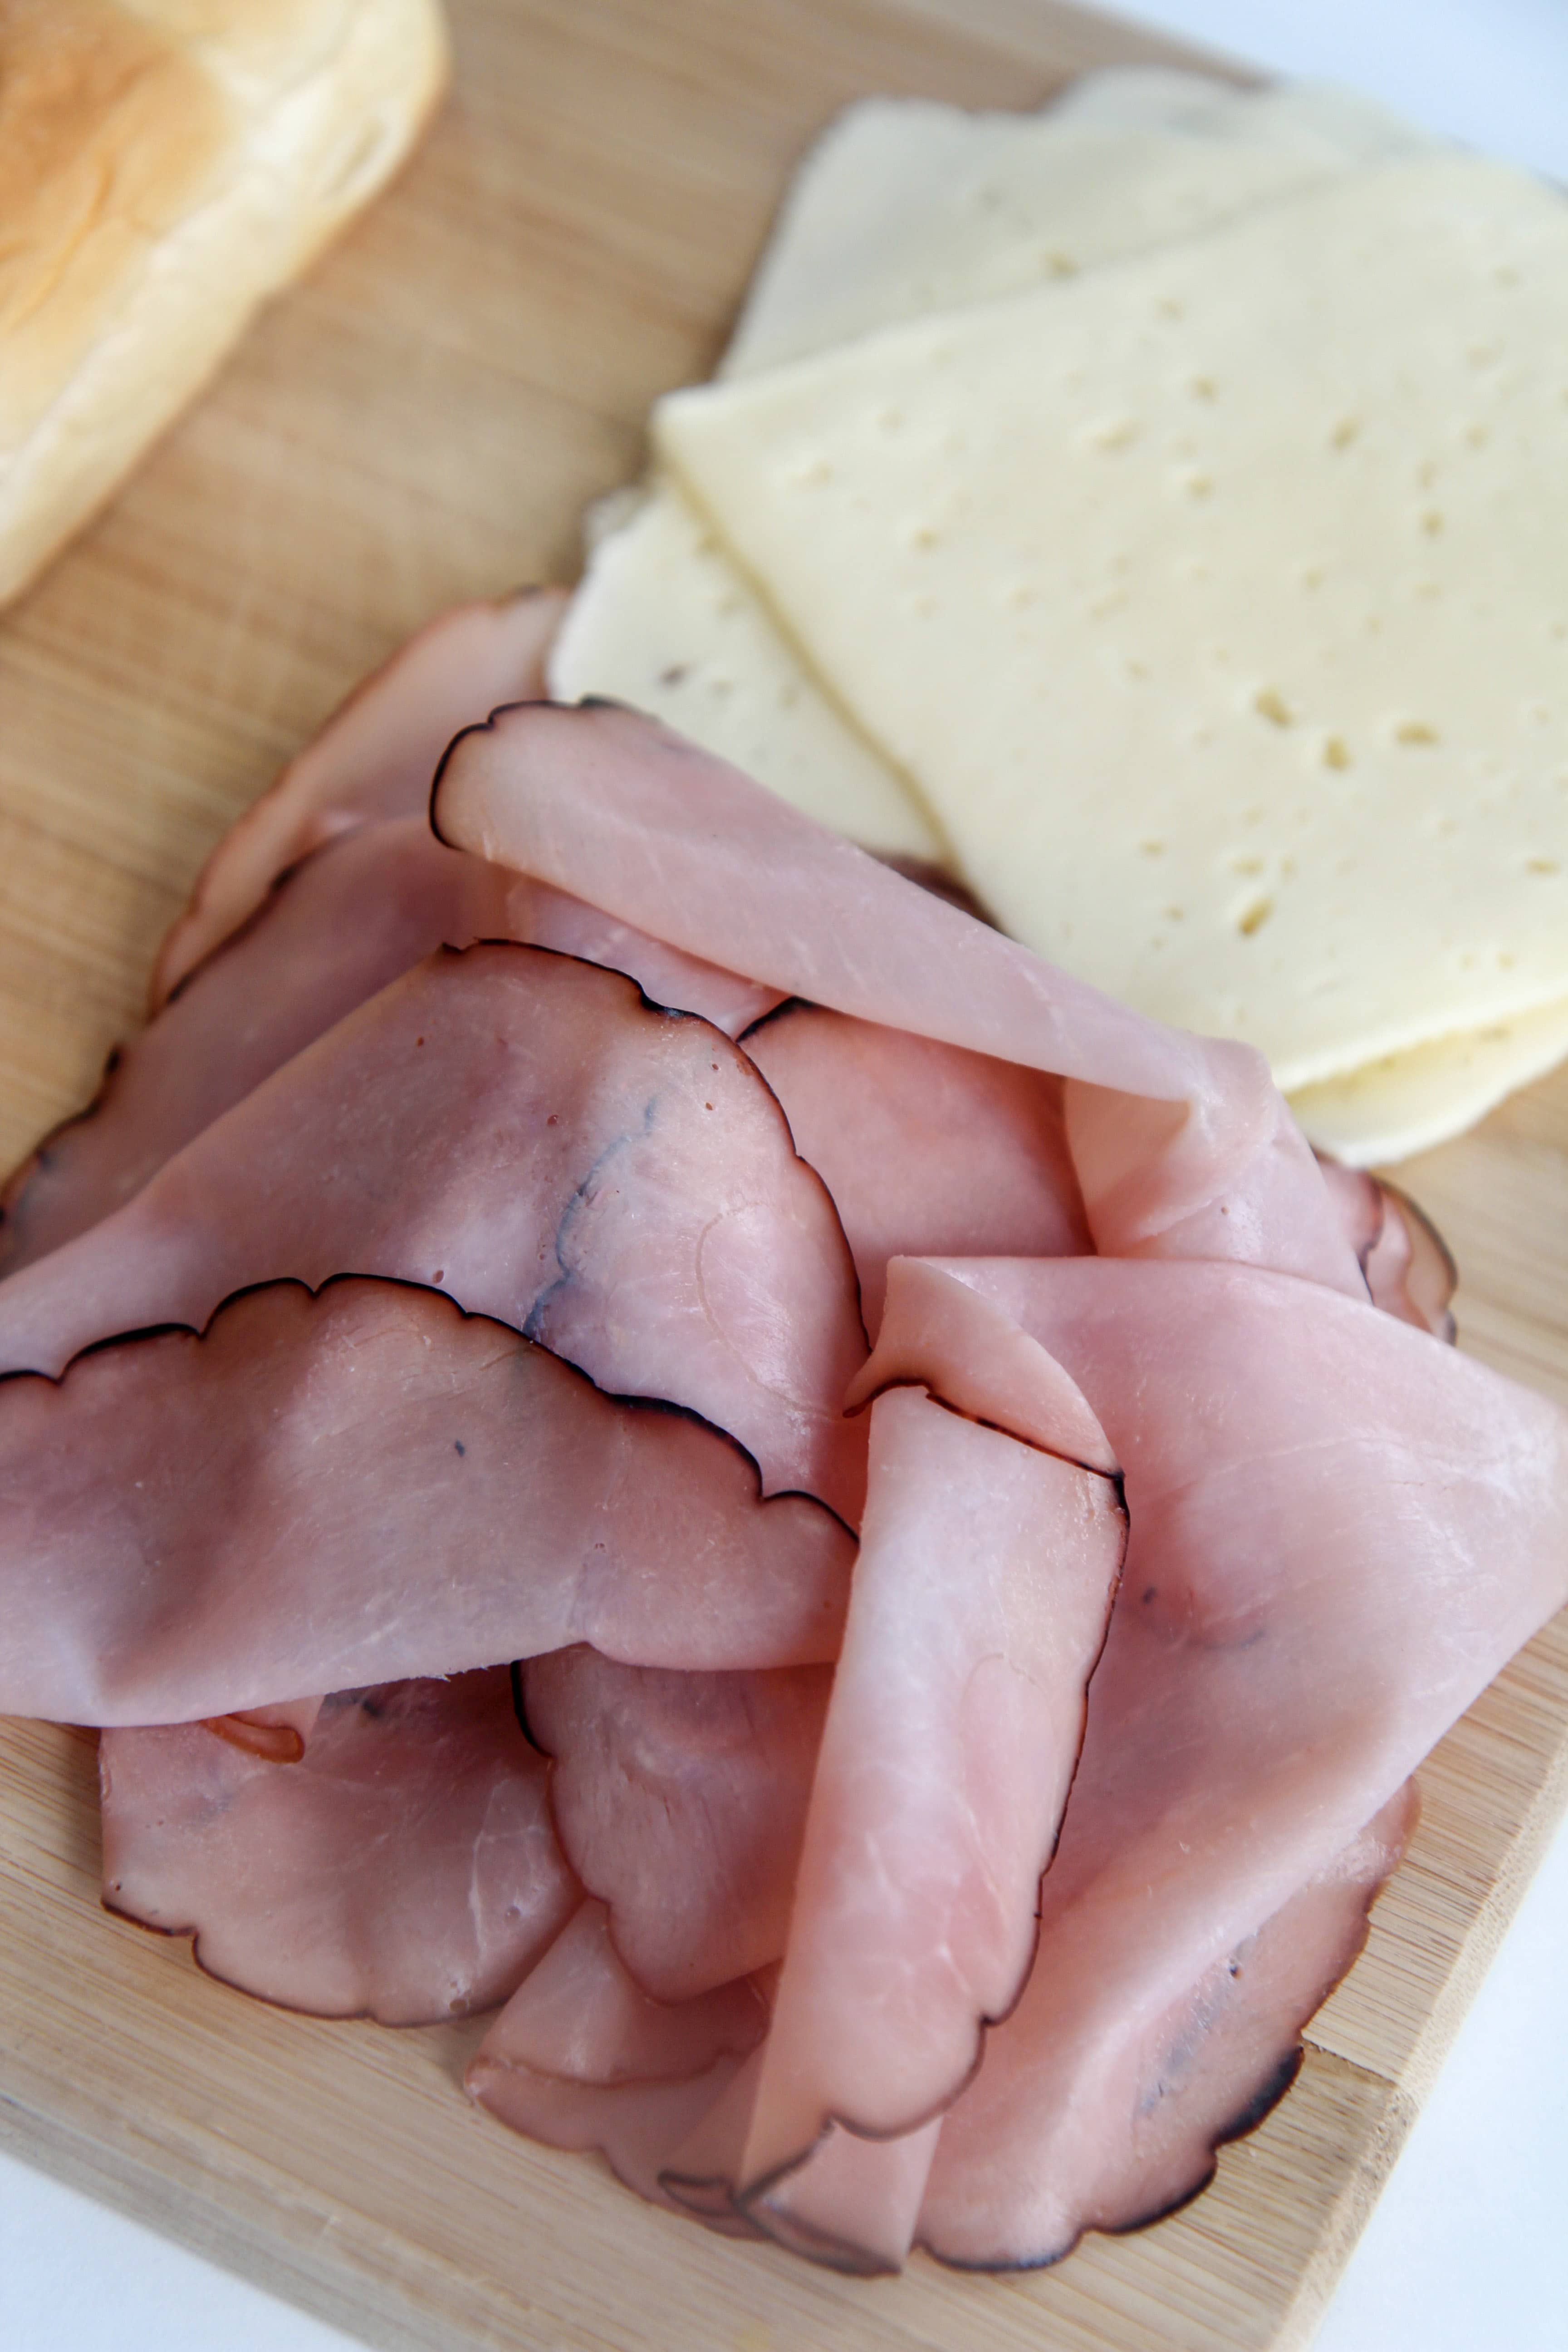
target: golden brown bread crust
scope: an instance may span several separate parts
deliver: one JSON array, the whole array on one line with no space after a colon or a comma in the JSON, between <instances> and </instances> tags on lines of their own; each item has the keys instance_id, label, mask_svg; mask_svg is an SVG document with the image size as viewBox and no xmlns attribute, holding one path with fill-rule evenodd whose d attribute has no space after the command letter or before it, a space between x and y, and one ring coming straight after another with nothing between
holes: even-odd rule
<instances>
[{"instance_id":1,"label":"golden brown bread crust","mask_svg":"<svg viewBox=\"0 0 1568 2352\"><path fill-rule=\"evenodd\" d=\"M14 594L112 488L138 455L218 364L258 302L287 281L397 167L441 91L447 57L438 0L0 0L0 602Z\"/></svg>"}]
</instances>

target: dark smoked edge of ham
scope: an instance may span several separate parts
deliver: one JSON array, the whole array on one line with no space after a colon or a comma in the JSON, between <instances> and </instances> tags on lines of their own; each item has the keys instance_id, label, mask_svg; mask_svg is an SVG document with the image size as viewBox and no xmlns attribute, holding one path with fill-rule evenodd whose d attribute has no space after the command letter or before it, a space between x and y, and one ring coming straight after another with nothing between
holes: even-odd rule
<instances>
[{"instance_id":1,"label":"dark smoked edge of ham","mask_svg":"<svg viewBox=\"0 0 1568 2352\"><path fill-rule=\"evenodd\" d=\"M1192 2206L1214 2183L1223 2149L1259 2130L1296 2083L1309 2053L1307 2028L1364 1951L1370 1935L1373 1910L1406 1853L1420 1813L1419 1786L1414 1776L1393 1803L1404 1815L1379 1874L1363 1879L1358 1906L1332 1959L1321 1970L1310 1991L1298 1999L1277 2066L1226 2120L1206 2131L1207 2156L1185 2186L1150 2207L1118 2220L1087 2215L1065 2243L1013 2258L965 2259L931 2242L924 2230L917 2229L913 2245L944 2268L971 2275L1019 2275L1052 2268L1066 2261L1089 2235L1119 2237L1137 2235Z\"/></svg>"},{"instance_id":2,"label":"dark smoked edge of ham","mask_svg":"<svg viewBox=\"0 0 1568 2352\"><path fill-rule=\"evenodd\" d=\"M984 2064L988 2033L1012 2017L1027 1989L1037 1955L1041 1925L1040 1887L1053 1862L1083 1755L1089 1723L1089 1689L1106 1646L1126 1564L1131 1528L1123 1473L1083 1461L1034 1435L1005 1428L957 1402L931 1380L894 1374L865 1391L854 1410L868 1410L877 1397L903 1387L921 1391L957 1420L989 1429L1104 1482L1121 1527L1121 1547L1100 1639L1083 1676L1071 1766L1060 1807L1037 1875L1034 1931L1008 1998L994 2010L976 2014L972 2054L954 2082L922 2112L901 2121L894 2130L878 2130L844 2114L828 2112L813 2141L743 2188L738 2183L723 2184L729 2209L806 2258L852 2276L896 2275L896 2267L846 2236L836 2236L796 2217L773 2216L768 2210L775 2191L805 2165L836 2130L861 2140L889 2143L909 2137L945 2116L974 2081ZM719 2189L718 2182L700 2183L673 2174L660 2184L668 2188L678 2179L683 2190ZM1300 2056L1298 2050L1289 2077L1270 2094L1258 2121L1287 2089ZM704 2219L696 2202L689 2209Z\"/></svg>"},{"instance_id":3,"label":"dark smoked edge of ham","mask_svg":"<svg viewBox=\"0 0 1568 2352\"><path fill-rule=\"evenodd\" d=\"M25 1367L0 1369L0 1391L12 1382L38 1381L61 1390L78 1366L96 1356L172 1334L187 1334L204 1341L227 1310L243 1299L266 1292L296 1289L317 1300L340 1285L359 1284L408 1291L438 1298L465 1322L488 1322L559 1362L568 1373L612 1404L639 1412L683 1420L718 1438L744 1463L755 1484L758 1506L792 1499L810 1502L854 1539L855 1530L831 1505L804 1488L780 1488L766 1494L757 1458L740 1439L691 1407L658 1397L603 1389L584 1369L540 1339L484 1310L468 1308L438 1286L399 1276L366 1275L343 1267L314 1286L293 1275L266 1278L240 1286L221 1298L200 1326L174 1318L110 1334L82 1346L56 1374ZM515 1699L522 1729L529 1732L520 1695ZM298 1760L292 1751L275 1759L285 1762ZM226 1729L222 1734L239 1746L247 1745ZM211 1718L226 1726L243 1718Z\"/></svg>"}]
</instances>

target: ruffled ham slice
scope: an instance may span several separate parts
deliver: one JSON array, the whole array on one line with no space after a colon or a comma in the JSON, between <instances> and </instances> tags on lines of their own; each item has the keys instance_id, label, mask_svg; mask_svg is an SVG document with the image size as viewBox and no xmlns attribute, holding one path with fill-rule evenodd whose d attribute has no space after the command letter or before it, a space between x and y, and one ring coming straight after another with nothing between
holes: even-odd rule
<instances>
[{"instance_id":1,"label":"ruffled ham slice","mask_svg":"<svg viewBox=\"0 0 1568 2352\"><path fill-rule=\"evenodd\" d=\"M1177 1032L1134 1014L818 826L733 769L636 713L613 706L531 706L502 711L453 743L438 774L431 814L442 839L550 882L724 968L845 1013L1065 1077L1068 1139L1094 1244L1102 1252L1145 1257L1204 1255L1268 1264L1364 1297L1364 1285L1315 1160L1253 1049Z\"/></svg>"},{"instance_id":2,"label":"ruffled ham slice","mask_svg":"<svg viewBox=\"0 0 1568 2352\"><path fill-rule=\"evenodd\" d=\"M0 1366L57 1373L79 1350L116 1333L173 1321L200 1328L221 1299L247 1285L289 1276L315 1286L344 1269L443 1286L465 1307L528 1331L614 1392L668 1399L726 1428L754 1454L769 1490L800 1488L857 1516L863 1477L863 1440L838 1411L845 1388L865 1356L851 1258L821 1180L795 1158L784 1118L749 1060L706 1022L653 1010L626 978L540 950L489 944L429 959L338 1024L175 1155L129 1205L0 1286Z\"/></svg>"},{"instance_id":3,"label":"ruffled ham slice","mask_svg":"<svg viewBox=\"0 0 1568 2352\"><path fill-rule=\"evenodd\" d=\"M1256 2126L1291 2084L1300 2066L1302 2030L1363 1948L1372 1903L1402 1856L1417 1811L1414 1783L1407 1783L1346 1850L1258 1928L1122 2036L1099 2088L1099 2122L1080 2113L1075 2146L1053 2147L1053 2090L1005 2026L990 2040L980 2075L942 2121L916 2227L921 2242L944 2262L964 2268L1036 2267L1068 2251L1042 2234L1025 2184L1047 2165L1073 2168L1071 2229L1122 2230L1156 2221L1196 2195L1213 2177L1218 2147Z\"/></svg>"},{"instance_id":4,"label":"ruffled ham slice","mask_svg":"<svg viewBox=\"0 0 1568 2352\"><path fill-rule=\"evenodd\" d=\"M883 1394L873 1408L867 1521L811 1798L790 1935L737 2185L737 2201L763 2225L796 2222L786 2181L834 2122L882 2141L912 2132L952 2102L976 2064L984 2025L1012 2008L1030 1966L1040 1875L1049 1859L1083 1738L1086 1685L1104 1639L1127 1531L1114 1481L954 1413L914 1389ZM911 2228L922 2182L915 2178L906 2217ZM889 2248L865 2250L885 2266Z\"/></svg>"},{"instance_id":5,"label":"ruffled ham slice","mask_svg":"<svg viewBox=\"0 0 1568 2352\"><path fill-rule=\"evenodd\" d=\"M582 1899L551 1831L543 1765L521 1735L503 1668L333 1694L321 1706L297 1763L268 1762L199 1725L106 1731L100 1746L106 1905L168 1935L194 1934L196 1961L213 1976L275 2003L324 2017L369 2016L387 2025L416 2024L482 2011L508 1999Z\"/></svg>"},{"instance_id":6,"label":"ruffled ham slice","mask_svg":"<svg viewBox=\"0 0 1568 2352\"><path fill-rule=\"evenodd\" d=\"M930 2242L951 2259L984 2263L1055 2259L1088 2227L1121 2227L1145 2217L1149 2189L1136 2100L1152 2029L1347 1847L1516 1648L1568 1597L1568 1462L1561 1417L1548 1405L1369 1306L1262 1269L1085 1261L953 1262L935 1270L1009 1314L1080 1386L1123 1466L1131 1534L1123 1587L1092 1687L1083 1755L1043 1898L1039 1948L1023 2001L990 2039L981 2082L1016 2079L971 2236L944 2221ZM904 1378L919 1335L894 1329L896 1288L880 1340ZM1164 2201L1199 2184L1207 2153L1184 2187L1163 2179ZM965 1402L951 1349L943 1390ZM1292 2044L1283 2044L1264 2071L1274 2081Z\"/></svg>"},{"instance_id":7,"label":"ruffled ham slice","mask_svg":"<svg viewBox=\"0 0 1568 2352\"><path fill-rule=\"evenodd\" d=\"M1090 1245L1064 1130L1060 1082L1040 1072L815 1007L792 1005L746 1033L742 1045L782 1103L799 1152L821 1173L837 1207L856 1262L867 1328L874 1335L880 1321L888 1261L892 1255L1048 1255L1081 1254Z\"/></svg>"},{"instance_id":8,"label":"ruffled ham slice","mask_svg":"<svg viewBox=\"0 0 1568 2352\"><path fill-rule=\"evenodd\" d=\"M659 2172L719 2098L766 2028L766 1989L750 1978L674 2005L653 2001L633 1982L616 1952L603 1904L585 1903L497 2020L467 2071L468 2095L512 2128L559 2147L600 2150L620 2179L654 2201L669 2202L659 2184Z\"/></svg>"},{"instance_id":9,"label":"ruffled ham slice","mask_svg":"<svg viewBox=\"0 0 1568 2352\"><path fill-rule=\"evenodd\" d=\"M681 2001L777 1961L784 1952L814 1767L833 1676L826 1665L721 1674L627 1667L581 1646L529 1661L523 1670L524 1707L531 1734L553 1760L550 1798L561 1841L584 1886L607 1906L615 1948L641 1989L658 2001Z\"/></svg>"},{"instance_id":10,"label":"ruffled ham slice","mask_svg":"<svg viewBox=\"0 0 1568 2352\"><path fill-rule=\"evenodd\" d=\"M633 1663L730 1668L826 1661L837 1653L853 1542L831 1513L800 1495L759 1501L754 1468L732 1442L688 1415L607 1398L558 1357L430 1290L342 1276L315 1297L290 1282L241 1295L215 1317L205 1339L181 1329L132 1338L79 1358L61 1380L20 1376L0 1384L0 1607L8 1633L0 1669L0 1711L116 1726L197 1720L264 1706L277 1692L456 1673L581 1642Z\"/></svg>"},{"instance_id":11,"label":"ruffled ham slice","mask_svg":"<svg viewBox=\"0 0 1568 2352\"><path fill-rule=\"evenodd\" d=\"M654 1003L700 1014L733 1035L771 1007L772 992L681 954L563 894L439 845L422 817L365 825L314 852L278 883L250 919L188 977L137 1040L111 1055L100 1094L89 1109L49 1134L11 1181L0 1208L0 1276L16 1272L131 1200L171 1156L339 1020L437 948L507 939L552 949L628 973Z\"/></svg>"},{"instance_id":12,"label":"ruffled ham slice","mask_svg":"<svg viewBox=\"0 0 1568 2352\"><path fill-rule=\"evenodd\" d=\"M418 814L425 808L437 762L454 734L500 706L543 693L543 662L567 599L561 590L531 590L502 603L478 602L449 610L429 623L356 688L311 742L220 841L200 873L187 910L172 928L155 961L149 1008L155 1013L184 979L259 907L277 878L321 844L364 822Z\"/></svg>"}]
</instances>

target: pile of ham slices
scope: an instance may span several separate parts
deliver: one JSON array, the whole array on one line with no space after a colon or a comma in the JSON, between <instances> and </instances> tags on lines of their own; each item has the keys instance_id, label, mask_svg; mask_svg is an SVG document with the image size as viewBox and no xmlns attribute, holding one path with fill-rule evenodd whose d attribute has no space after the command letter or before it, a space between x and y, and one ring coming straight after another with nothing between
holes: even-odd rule
<instances>
[{"instance_id":1,"label":"pile of ham slices","mask_svg":"<svg viewBox=\"0 0 1568 2352\"><path fill-rule=\"evenodd\" d=\"M496 2009L468 2087L505 2124L561 2147L598 2149L645 2196L851 2270L896 2269L912 2243L960 2266L1036 2264L1181 2202L1291 2078L1302 2025L1349 1964L1413 1820L1412 1771L1510 1654L1568 1596L1568 1423L1445 1343L1447 1273L1430 1234L1394 1195L1313 1160L1257 1055L1135 1017L629 710L531 701L559 603L544 594L437 622L357 696L216 852L158 964L152 1018L89 1112L47 1139L6 1194L0 1287L0 1710L101 1726L106 1899L251 1993L308 2011L406 2023Z\"/></svg>"}]
</instances>

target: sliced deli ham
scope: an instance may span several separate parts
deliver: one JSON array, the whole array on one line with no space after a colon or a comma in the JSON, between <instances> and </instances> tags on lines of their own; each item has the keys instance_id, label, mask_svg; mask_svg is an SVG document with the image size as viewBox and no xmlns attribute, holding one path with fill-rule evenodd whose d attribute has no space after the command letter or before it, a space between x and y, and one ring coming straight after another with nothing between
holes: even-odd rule
<instances>
[{"instance_id":1,"label":"sliced deli ham","mask_svg":"<svg viewBox=\"0 0 1568 2352\"><path fill-rule=\"evenodd\" d=\"M642 2193L849 2271L895 2269L915 2239L954 2264L1054 2260L1087 2228L1124 2228L1184 2198L1290 2077L1303 2021L1352 1956L1409 1822L1408 1773L1470 1696L1568 1591L1563 1418L1441 1346L1451 1268L1395 1196L1315 1162L1255 1055L1139 1021L626 710L511 708L458 740L434 790L435 840L414 815L455 703L411 685L516 654L527 631L468 616L411 651L215 863L171 954L191 974L89 1120L55 1139L11 1202L17 1255L0 1289L5 1705L109 1722L111 1900L197 1936L208 1965L275 1997L404 2016L509 1996L469 2084L494 2115L557 2146L595 2147ZM401 1789L420 1834L397 1875L319 1884L349 1821L385 1818ZM545 1794L557 1838L532 1896L508 1893ZM439 1931L422 1975L405 1929L422 1889ZM545 1760L501 1707L505 1660ZM476 1867L471 1943L455 1908L465 1850Z\"/></svg>"},{"instance_id":2,"label":"sliced deli ham","mask_svg":"<svg viewBox=\"0 0 1568 2352\"><path fill-rule=\"evenodd\" d=\"M826 1664L720 1673L626 1666L582 1645L528 1661L521 1676L529 1733L552 1759L550 1802L563 1848L589 1893L605 1900L616 1948L639 1987L656 2000L679 2002L777 1961L784 1951L805 1814L832 1677Z\"/></svg>"},{"instance_id":3,"label":"sliced deli ham","mask_svg":"<svg viewBox=\"0 0 1568 2352\"><path fill-rule=\"evenodd\" d=\"M500 603L478 602L452 609L427 624L353 693L310 745L223 837L199 875L190 906L166 936L154 967L149 1002L155 1013L184 979L259 906L277 878L320 845L361 824L418 814L427 799L432 774L447 743L460 730L500 705L542 693L543 663L566 601L559 590L534 590Z\"/></svg>"},{"instance_id":4,"label":"sliced deli ham","mask_svg":"<svg viewBox=\"0 0 1568 2352\"><path fill-rule=\"evenodd\" d=\"M366 824L324 844L279 881L248 920L187 976L141 1036L111 1055L99 1096L88 1110L49 1134L12 1179L0 1206L0 1276L17 1271L131 1200L169 1158L335 1023L439 947L506 940L553 949L629 974L652 1002L702 1015L731 1035L771 1007L772 992L681 954L563 894L441 845L421 816Z\"/></svg>"},{"instance_id":5,"label":"sliced deli ham","mask_svg":"<svg viewBox=\"0 0 1568 2352\"><path fill-rule=\"evenodd\" d=\"M426 1289L345 1276L315 1296L289 1282L244 1293L216 1316L205 1337L179 1329L132 1338L79 1358L60 1380L26 1376L0 1383L0 1563L8 1643L0 1661L0 1710L119 1726L202 1719L264 1706L277 1692L455 1673L580 1641L632 1662L744 1668L830 1658L837 1650L853 1544L833 1515L804 1496L759 1499L754 1468L731 1441L687 1415L607 1398L549 1351Z\"/></svg>"},{"instance_id":6,"label":"sliced deli ham","mask_svg":"<svg viewBox=\"0 0 1568 2352\"><path fill-rule=\"evenodd\" d=\"M619 2178L652 2200L667 2201L658 2179L673 2150L682 2145L713 2106L766 2028L765 1987L749 1978L673 2005L654 2001L634 1983L616 1953L604 1906L591 1901L583 1906L494 2023L467 2071L468 2095L513 2127L559 2147L600 2150Z\"/></svg>"},{"instance_id":7,"label":"sliced deli ham","mask_svg":"<svg viewBox=\"0 0 1568 2352\"><path fill-rule=\"evenodd\" d=\"M126 1207L0 1286L0 1366L57 1372L80 1349L115 1333L174 1320L200 1328L221 1299L247 1284L289 1276L315 1285L345 1269L443 1286L468 1308L493 1315L579 1363L604 1389L676 1402L728 1430L756 1456L769 1489L801 1487L858 1515L864 1444L838 1411L846 1384L865 1356L850 1257L821 1180L796 1160L783 1117L750 1063L709 1024L653 1010L626 978L534 949L488 945L431 958L350 1014L177 1153Z\"/></svg>"},{"instance_id":8,"label":"sliced deli ham","mask_svg":"<svg viewBox=\"0 0 1568 2352\"><path fill-rule=\"evenodd\" d=\"M854 1254L868 1328L874 1334L880 1320L888 1260L895 1255L1052 1255L1078 1254L1089 1246L1079 1188L1065 1139L1060 1083L1046 1074L816 1007L786 1006L745 1033L743 1046L782 1103L798 1149L828 1183Z\"/></svg>"},{"instance_id":9,"label":"sliced deli ham","mask_svg":"<svg viewBox=\"0 0 1568 2352\"><path fill-rule=\"evenodd\" d=\"M168 1934L194 1934L196 1960L212 1975L277 2003L323 2016L370 2016L387 2025L419 2023L489 2009L512 1992L582 1899L551 1832L543 1765L521 1736L505 1668L335 1693L320 1706L297 1762L268 1761L201 1724L106 1731L101 1743L105 1899L110 1908Z\"/></svg>"},{"instance_id":10,"label":"sliced deli ham","mask_svg":"<svg viewBox=\"0 0 1568 2352\"><path fill-rule=\"evenodd\" d=\"M990 2038L977 2086L953 2116L957 2155L940 2149L931 2191L984 2136L988 2191L972 2201L973 2236L944 2220L928 2241L952 2259L983 2263L1054 2260L1088 2227L1125 2227L1149 2211L1139 2103L1148 2089L1149 2032L1343 1852L1505 1660L1568 1595L1568 1445L1554 1410L1373 1307L1258 1268L1086 1260L949 1263L938 1270L1008 1313L1064 1366L1100 1418L1124 1472L1131 1538L1123 1585L1090 1692L1084 1751L1043 1895L1039 1945L1023 2000ZM1211 2153L1186 2140L1190 2179L1164 2180L1163 2204L1201 2182ZM994 2095L1007 2106L1008 2131L957 2119ZM903 1374L917 1340L894 1330L891 1308L882 1339ZM1293 2048L1293 2030L1263 2067L1274 2080ZM954 2186L945 2213L970 2196Z\"/></svg>"},{"instance_id":11,"label":"sliced deli ham","mask_svg":"<svg viewBox=\"0 0 1568 2352\"><path fill-rule=\"evenodd\" d=\"M885 1393L873 1407L868 1509L812 1795L789 1939L737 2187L738 2201L766 2228L782 2186L834 2122L881 2140L910 2133L950 2104L976 2065L984 2026L1010 2010L1029 1971L1039 1878L1049 1858L1083 1738L1085 1687L1103 1641L1126 1538L1120 1496L1112 1480L952 1412L912 1389Z\"/></svg>"},{"instance_id":12,"label":"sliced deli ham","mask_svg":"<svg viewBox=\"0 0 1568 2352\"><path fill-rule=\"evenodd\" d=\"M806 819L735 770L637 714L610 705L510 709L456 740L443 762L431 805L437 833L454 845L547 880L725 968L846 1013L1066 1077L1068 1138L1095 1247L1136 1255L1213 1255L1275 1265L1362 1296L1365 1287L1316 1163L1255 1051L1239 1045L1198 1039L1137 1016Z\"/></svg>"}]
</instances>

